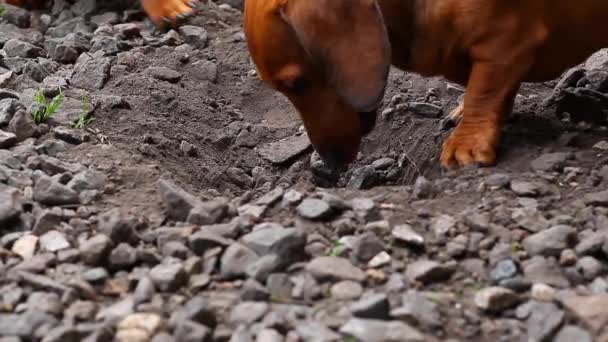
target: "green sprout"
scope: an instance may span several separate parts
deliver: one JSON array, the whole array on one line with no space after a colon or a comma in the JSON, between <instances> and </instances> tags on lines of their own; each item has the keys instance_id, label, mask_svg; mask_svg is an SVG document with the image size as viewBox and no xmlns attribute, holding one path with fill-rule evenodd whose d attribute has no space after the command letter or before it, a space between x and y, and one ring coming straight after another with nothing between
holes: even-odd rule
<instances>
[{"instance_id":1,"label":"green sprout","mask_svg":"<svg viewBox=\"0 0 608 342\"><path fill-rule=\"evenodd\" d=\"M41 88L33 97L33 102L35 103L36 107L33 113L33 119L36 124L40 124L47 121L54 115L64 99L64 95L60 87L59 90L59 94L54 97L50 102L44 95Z\"/></svg>"},{"instance_id":2,"label":"green sprout","mask_svg":"<svg viewBox=\"0 0 608 342\"><path fill-rule=\"evenodd\" d=\"M337 257L338 256L341 254L344 248L343 244L339 241L335 241L334 245L329 253L329 256Z\"/></svg>"},{"instance_id":3,"label":"green sprout","mask_svg":"<svg viewBox=\"0 0 608 342\"><path fill-rule=\"evenodd\" d=\"M94 119L89 112L88 97L85 95L83 98L83 109L80 115L76 121L72 124L72 128L81 129L88 125L89 124L94 121Z\"/></svg>"}]
</instances>

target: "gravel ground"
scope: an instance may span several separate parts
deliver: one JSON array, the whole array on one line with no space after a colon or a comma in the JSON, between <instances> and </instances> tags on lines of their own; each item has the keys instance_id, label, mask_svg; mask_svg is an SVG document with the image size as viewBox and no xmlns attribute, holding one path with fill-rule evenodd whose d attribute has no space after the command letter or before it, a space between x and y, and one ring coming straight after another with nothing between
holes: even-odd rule
<instances>
[{"instance_id":1,"label":"gravel ground","mask_svg":"<svg viewBox=\"0 0 608 342\"><path fill-rule=\"evenodd\" d=\"M443 136L440 118L456 106L463 90L438 78L426 79L393 69L378 129L365 141L361 157L335 184L329 182L292 106L257 80L244 44L239 0L202 3L199 15L169 32L154 32L140 10L102 7L93 0L55 0L47 10L34 12L9 6L0 23L0 342L37 341L51 342L88 341L374 342L433 341L608 341L608 51L602 51L553 82L523 85L501 147L497 167L439 173L436 157ZM42 103L58 97L58 109L50 119L35 123L32 114L49 108ZM78 129L73 126L78 119L94 119Z\"/></svg>"}]
</instances>

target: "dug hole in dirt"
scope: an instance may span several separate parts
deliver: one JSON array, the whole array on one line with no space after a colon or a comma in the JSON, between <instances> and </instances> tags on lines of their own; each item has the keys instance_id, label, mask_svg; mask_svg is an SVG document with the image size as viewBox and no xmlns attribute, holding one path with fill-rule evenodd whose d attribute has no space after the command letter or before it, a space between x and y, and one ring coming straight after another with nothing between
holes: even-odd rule
<instances>
[{"instance_id":1,"label":"dug hole in dirt","mask_svg":"<svg viewBox=\"0 0 608 342\"><path fill-rule=\"evenodd\" d=\"M92 0L56 1L47 10L32 12L10 6L0 21L0 335L11 341L365 341L608 341L608 135L608 52L602 51L553 82L523 85L501 144L497 167L441 173L437 159L446 133L441 131L441 119L457 106L464 90L439 78L425 78L393 69L375 130L363 141L361 156L332 187L314 172L320 167L297 113L288 101L257 78L244 41L239 0L201 3L198 14L174 30L154 33L140 10L109 9ZM63 96L55 115L38 125L30 115L56 96Z\"/></svg>"}]
</instances>

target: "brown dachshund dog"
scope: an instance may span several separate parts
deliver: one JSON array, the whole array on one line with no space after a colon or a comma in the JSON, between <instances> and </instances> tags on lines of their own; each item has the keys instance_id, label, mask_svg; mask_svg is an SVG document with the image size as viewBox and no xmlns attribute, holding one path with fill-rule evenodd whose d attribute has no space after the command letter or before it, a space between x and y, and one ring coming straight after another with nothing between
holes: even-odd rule
<instances>
[{"instance_id":1,"label":"brown dachshund dog","mask_svg":"<svg viewBox=\"0 0 608 342\"><path fill-rule=\"evenodd\" d=\"M195 1L189 0L139 0L144 10L151 20L158 26L172 25L179 19L186 17L192 14ZM39 9L43 8L47 0L0 0L0 4L5 3L21 7L26 7L35 9Z\"/></svg>"},{"instance_id":2,"label":"brown dachshund dog","mask_svg":"<svg viewBox=\"0 0 608 342\"><path fill-rule=\"evenodd\" d=\"M522 82L537 82L555 79L567 69L583 61L594 52L608 45L608 0L282 0L246 0L244 24L248 47L260 77L286 96L300 113L312 143L329 166L344 167L355 159L363 136L373 128L385 87L390 65L426 76L442 76L451 81L466 86L465 102L450 115L461 120L444 143L440 159L442 166L448 169L471 164L491 165L495 163L497 146L505 117L511 112L516 94Z\"/></svg>"}]
</instances>

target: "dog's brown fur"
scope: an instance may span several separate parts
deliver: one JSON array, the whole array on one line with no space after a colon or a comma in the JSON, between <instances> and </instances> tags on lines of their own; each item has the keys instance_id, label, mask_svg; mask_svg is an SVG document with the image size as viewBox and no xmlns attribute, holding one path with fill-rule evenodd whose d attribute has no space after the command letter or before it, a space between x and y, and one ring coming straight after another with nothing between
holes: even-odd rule
<instances>
[{"instance_id":1,"label":"dog's brown fur","mask_svg":"<svg viewBox=\"0 0 608 342\"><path fill-rule=\"evenodd\" d=\"M173 25L179 18L190 16L193 12L193 1L189 0L139 0L143 9L152 21L158 26ZM20 7L25 7L33 9L41 9L45 7L47 0L0 0L0 3L5 3Z\"/></svg>"},{"instance_id":2,"label":"dog's brown fur","mask_svg":"<svg viewBox=\"0 0 608 342\"><path fill-rule=\"evenodd\" d=\"M440 159L442 167L451 168L471 164L492 165L496 159L496 149L505 117L511 110L521 82L536 82L554 79L567 69L581 62L597 50L608 46L608 1L593 0L277 0L246 0L244 24L249 49L260 77L288 97L300 113L313 144L325 160L335 165L345 165L355 159L362 137L371 129L386 83L389 64L427 76L441 76L467 87L462 111L460 123L444 143Z\"/></svg>"}]
</instances>

